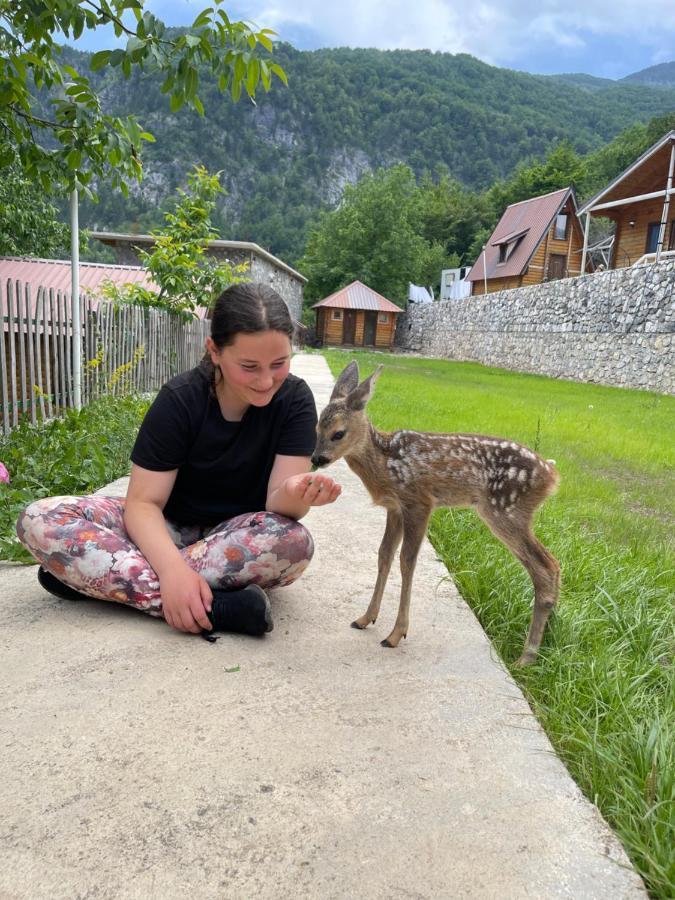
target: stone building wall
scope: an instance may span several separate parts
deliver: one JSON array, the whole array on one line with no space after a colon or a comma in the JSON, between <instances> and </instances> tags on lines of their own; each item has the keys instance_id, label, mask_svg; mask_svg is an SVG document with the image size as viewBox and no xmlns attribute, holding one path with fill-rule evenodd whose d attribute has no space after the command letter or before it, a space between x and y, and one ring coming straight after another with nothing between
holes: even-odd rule
<instances>
[{"instance_id":1,"label":"stone building wall","mask_svg":"<svg viewBox=\"0 0 675 900\"><path fill-rule=\"evenodd\" d=\"M208 254L217 258L225 258L235 265L244 262L249 264L250 281L266 283L279 293L287 303L294 321L299 322L302 314L303 290L304 283L293 276L285 269L274 264L272 260L247 249L209 248Z\"/></svg>"},{"instance_id":2,"label":"stone building wall","mask_svg":"<svg viewBox=\"0 0 675 900\"><path fill-rule=\"evenodd\" d=\"M410 306L399 319L395 344L400 348L435 356L574 380L651 390L663 393L675 393L675 260L655 265L609 271L453 301Z\"/></svg>"},{"instance_id":3,"label":"stone building wall","mask_svg":"<svg viewBox=\"0 0 675 900\"><path fill-rule=\"evenodd\" d=\"M208 255L221 259L228 259L232 264L249 263L250 280L266 283L276 290L288 304L293 319L297 322L301 321L304 282L290 273L285 267L275 264L273 259L250 248L210 246L207 251ZM126 236L118 240L108 239L104 242L113 248L118 264L140 266L139 248L147 250L151 250L152 242L145 240L136 244Z\"/></svg>"}]
</instances>

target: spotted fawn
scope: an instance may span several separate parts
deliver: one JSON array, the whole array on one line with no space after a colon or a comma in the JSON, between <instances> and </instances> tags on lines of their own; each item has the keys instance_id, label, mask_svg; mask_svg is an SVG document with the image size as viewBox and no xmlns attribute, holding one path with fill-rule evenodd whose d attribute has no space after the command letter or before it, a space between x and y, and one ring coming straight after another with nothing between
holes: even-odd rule
<instances>
[{"instance_id":1,"label":"spotted fawn","mask_svg":"<svg viewBox=\"0 0 675 900\"><path fill-rule=\"evenodd\" d=\"M555 492L560 477L550 461L545 460L523 445L496 437L461 433L439 434L404 430L387 433L376 430L364 413L382 366L360 384L357 364L353 361L341 373L317 425L317 441L312 461L317 467L324 467L342 457L363 482L375 503L387 509L386 525L378 556L378 575L372 598L365 613L351 624L360 630L375 622L395 552L402 541L400 560L402 584L398 614L393 630L381 645L394 648L408 633L411 588L417 557L433 508L459 506L473 507L492 532L524 566L533 581L535 598L531 625L518 665L531 664L536 658L546 624L559 596L560 565L532 532L532 516L545 498Z\"/></svg>"}]
</instances>

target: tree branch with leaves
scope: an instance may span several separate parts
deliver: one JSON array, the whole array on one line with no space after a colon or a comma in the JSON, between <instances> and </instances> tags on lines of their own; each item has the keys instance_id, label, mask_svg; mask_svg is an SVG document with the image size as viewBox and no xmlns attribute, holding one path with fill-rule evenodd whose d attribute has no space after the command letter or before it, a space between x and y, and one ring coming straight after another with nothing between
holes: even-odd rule
<instances>
[{"instance_id":1,"label":"tree branch with leaves","mask_svg":"<svg viewBox=\"0 0 675 900\"><path fill-rule=\"evenodd\" d=\"M209 307L218 295L230 284L248 280L248 264L233 264L228 259L218 259L208 254L209 241L219 236L212 224L210 217L215 208L217 195L222 192L218 173L210 174L203 166L196 166L188 176L187 190L179 189L174 208L165 214L165 227L152 233L156 241L151 251L140 251L140 258L157 287L157 291L132 282L123 286L110 281L103 286L103 296L117 303L121 302L166 309L186 317L194 316L199 307Z\"/></svg>"},{"instance_id":2,"label":"tree branch with leaves","mask_svg":"<svg viewBox=\"0 0 675 900\"><path fill-rule=\"evenodd\" d=\"M169 32L163 22L144 8L144 0L45 0L38 4L29 0L0 0L0 169L19 164L27 176L39 182L45 191L78 189L93 197L96 179L106 178L127 195L129 181L142 178L142 142L155 140L133 116L119 117L106 114L88 76L60 60L61 49L56 38L77 40L85 31L111 24L117 38L126 37L126 46L93 54L91 70L116 69L128 80L134 71L162 73L172 112L186 105L203 115L205 109L199 96L200 80L204 74L217 83L219 90L237 101L244 92L252 101L260 85L268 92L274 76L287 84L285 71L272 60L274 31L231 20L218 0L198 14L189 29ZM45 93L54 114L43 114Z\"/></svg>"}]
</instances>

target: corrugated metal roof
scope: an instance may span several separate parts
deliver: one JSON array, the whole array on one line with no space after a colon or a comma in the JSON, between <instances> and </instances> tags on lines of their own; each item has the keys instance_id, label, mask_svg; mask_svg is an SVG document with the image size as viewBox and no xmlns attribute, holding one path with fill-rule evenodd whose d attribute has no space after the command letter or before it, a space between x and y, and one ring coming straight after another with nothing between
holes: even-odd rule
<instances>
[{"instance_id":1,"label":"corrugated metal roof","mask_svg":"<svg viewBox=\"0 0 675 900\"><path fill-rule=\"evenodd\" d=\"M553 220L571 193L576 211L573 188L566 188L545 195L510 205L505 211L488 242L485 253L481 253L467 276L468 281L478 281L484 278L484 256L486 259L487 278L491 279L519 275L523 272L536 249L545 235ZM500 245L517 239L521 234L522 238L504 262L500 264Z\"/></svg>"},{"instance_id":2,"label":"corrugated metal roof","mask_svg":"<svg viewBox=\"0 0 675 900\"><path fill-rule=\"evenodd\" d=\"M312 306L312 308L326 307L385 312L402 313L402 309L378 293L359 281L355 281Z\"/></svg>"},{"instance_id":3,"label":"corrugated metal roof","mask_svg":"<svg viewBox=\"0 0 675 900\"><path fill-rule=\"evenodd\" d=\"M71 260L57 260L14 257L0 257L0 282L3 298L5 293L5 286L8 279L18 280L24 285L29 284L31 288L31 298L35 302L38 287L53 288L55 292L59 290L70 294L71 286ZM104 281L109 280L117 284L136 283L152 289L159 289L143 267L81 262L79 266L80 292L93 297L97 296Z\"/></svg>"}]
</instances>

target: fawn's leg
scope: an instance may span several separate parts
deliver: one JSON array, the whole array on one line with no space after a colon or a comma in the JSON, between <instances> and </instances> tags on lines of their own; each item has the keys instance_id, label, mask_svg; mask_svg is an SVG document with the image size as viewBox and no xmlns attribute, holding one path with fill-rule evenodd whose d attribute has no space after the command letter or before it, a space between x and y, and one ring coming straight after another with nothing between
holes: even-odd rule
<instances>
[{"instance_id":1,"label":"fawn's leg","mask_svg":"<svg viewBox=\"0 0 675 900\"><path fill-rule=\"evenodd\" d=\"M375 622L379 613L382 596L390 570L394 555L400 543L403 532L403 521L400 511L388 509L385 530L378 554L378 575L373 594L366 613L351 623L352 627L359 629L364 629L370 624Z\"/></svg>"},{"instance_id":2,"label":"fawn's leg","mask_svg":"<svg viewBox=\"0 0 675 900\"><path fill-rule=\"evenodd\" d=\"M480 510L480 515L497 538L501 540L526 569L532 580L535 594L532 619L523 652L515 664L519 666L529 665L535 661L539 650L547 622L558 600L560 581L560 567L558 562L533 534L529 516L518 519L505 519L491 510L487 512Z\"/></svg>"},{"instance_id":3,"label":"fawn's leg","mask_svg":"<svg viewBox=\"0 0 675 900\"><path fill-rule=\"evenodd\" d=\"M381 642L382 647L397 648L401 638L407 636L409 621L409 611L412 581L421 543L424 538L431 509L417 509L410 512L403 511L403 540L400 557L400 564L402 576L402 584L398 615L393 629L389 636Z\"/></svg>"}]
</instances>

